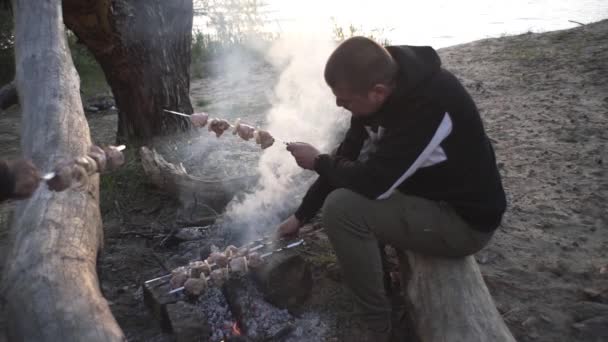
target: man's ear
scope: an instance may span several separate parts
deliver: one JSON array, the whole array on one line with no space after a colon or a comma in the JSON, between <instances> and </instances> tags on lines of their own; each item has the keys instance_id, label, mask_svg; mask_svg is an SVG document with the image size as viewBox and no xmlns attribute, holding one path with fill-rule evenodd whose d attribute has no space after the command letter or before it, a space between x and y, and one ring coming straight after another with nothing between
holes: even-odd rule
<instances>
[{"instance_id":1,"label":"man's ear","mask_svg":"<svg viewBox=\"0 0 608 342\"><path fill-rule=\"evenodd\" d=\"M391 88L389 86L382 84L377 84L372 87L372 89L369 94L370 94L370 99L377 103L384 102L385 99L389 96L391 92Z\"/></svg>"}]
</instances>

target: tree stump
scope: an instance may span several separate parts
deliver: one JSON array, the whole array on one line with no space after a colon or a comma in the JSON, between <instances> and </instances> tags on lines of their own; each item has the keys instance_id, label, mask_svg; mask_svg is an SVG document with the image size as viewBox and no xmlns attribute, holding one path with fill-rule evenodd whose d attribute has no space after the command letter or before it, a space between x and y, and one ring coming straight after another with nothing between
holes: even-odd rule
<instances>
[{"instance_id":1,"label":"tree stump","mask_svg":"<svg viewBox=\"0 0 608 342\"><path fill-rule=\"evenodd\" d=\"M407 252L406 258L401 257L402 274L407 287L406 300L410 307L410 316L414 321L416 332L421 341L430 342L442 342L446 341L455 342L485 342L489 341L498 342L514 342L515 340L502 318L484 282L477 264L473 256L462 258L443 258L423 256L415 253Z\"/></svg>"},{"instance_id":2,"label":"tree stump","mask_svg":"<svg viewBox=\"0 0 608 342\"><path fill-rule=\"evenodd\" d=\"M103 241L103 233L98 201L99 193L99 179L96 175L91 177L85 190L70 190L57 193L48 191L45 184L28 200L22 201L17 205L12 226L12 247L8 255L3 282L3 294L7 301L9 341L125 341L123 334L111 313L107 302L102 296L96 271L96 258ZM91 145L88 125L83 112L79 91L79 81L67 45L60 0L34 2L27 0L14 0L16 50L16 80L22 111L22 152L43 170L49 170L62 158L86 155Z\"/></svg>"}]
</instances>

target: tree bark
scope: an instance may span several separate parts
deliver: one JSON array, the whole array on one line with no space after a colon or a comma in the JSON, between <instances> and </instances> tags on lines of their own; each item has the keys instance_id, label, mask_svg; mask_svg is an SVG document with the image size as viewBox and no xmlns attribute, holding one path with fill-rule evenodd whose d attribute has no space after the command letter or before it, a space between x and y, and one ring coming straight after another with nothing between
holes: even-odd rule
<instances>
[{"instance_id":1,"label":"tree bark","mask_svg":"<svg viewBox=\"0 0 608 342\"><path fill-rule=\"evenodd\" d=\"M98 251L102 243L102 230L98 200L99 176L92 176L86 190L70 190L57 193L48 191L44 184L29 200L22 201L17 205L12 226L12 247L8 255L3 282L3 294L7 300L10 341L124 341L124 336L101 293L95 265ZM79 82L66 41L60 0L49 0L37 2L26 0L13 0L16 22L16 81L22 107L22 152L44 170L49 170L63 157L85 155L91 144L88 125L84 116L79 93Z\"/></svg>"},{"instance_id":2,"label":"tree bark","mask_svg":"<svg viewBox=\"0 0 608 342\"><path fill-rule=\"evenodd\" d=\"M66 24L87 47L93 54L101 66L114 95L119 114L118 131L118 140L146 144L156 136L188 129L188 119L163 113L163 109L171 109L186 113L192 113L192 107L189 96L189 70L191 54L191 45L193 10L192 0L64 0L63 4Z\"/></svg>"},{"instance_id":3,"label":"tree bark","mask_svg":"<svg viewBox=\"0 0 608 342\"><path fill-rule=\"evenodd\" d=\"M419 254L408 252L406 260L401 257L401 265L407 269L401 271L405 278L404 282L407 286L407 299L416 329L417 336L424 342L442 342L447 341L460 342L488 341L501 342L514 342L515 340L502 318L484 282L474 257L448 259L423 256Z\"/></svg>"},{"instance_id":4,"label":"tree bark","mask_svg":"<svg viewBox=\"0 0 608 342\"><path fill-rule=\"evenodd\" d=\"M6 109L18 103L18 97L16 88L14 80L0 88L0 110Z\"/></svg>"}]
</instances>

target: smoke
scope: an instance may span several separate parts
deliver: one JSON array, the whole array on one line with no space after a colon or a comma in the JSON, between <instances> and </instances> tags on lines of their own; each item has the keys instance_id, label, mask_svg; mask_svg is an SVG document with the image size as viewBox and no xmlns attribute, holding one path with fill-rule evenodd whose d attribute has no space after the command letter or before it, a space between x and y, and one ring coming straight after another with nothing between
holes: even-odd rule
<instances>
[{"instance_id":1,"label":"smoke","mask_svg":"<svg viewBox=\"0 0 608 342\"><path fill-rule=\"evenodd\" d=\"M264 151L256 165L260 176L259 182L251 192L239 196L228 205L225 216L231 227L253 234L267 233L274 228L299 205L300 199L315 177L314 172L302 170L282 143L298 141L310 143L323 152L329 152L334 148L342 132L347 116L335 106L334 96L324 82L323 75L324 64L336 45L331 41L303 35L291 36L280 38L266 51L265 59L280 71L276 84L270 95L270 108L266 113L265 127L277 140L273 146Z\"/></svg>"}]
</instances>

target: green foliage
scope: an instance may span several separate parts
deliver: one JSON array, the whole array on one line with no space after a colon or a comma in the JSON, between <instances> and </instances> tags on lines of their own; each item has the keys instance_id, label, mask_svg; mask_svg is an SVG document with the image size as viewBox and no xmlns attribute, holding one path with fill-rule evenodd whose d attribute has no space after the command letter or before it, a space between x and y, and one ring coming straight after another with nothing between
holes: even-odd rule
<instances>
[{"instance_id":1,"label":"green foliage","mask_svg":"<svg viewBox=\"0 0 608 342\"><path fill-rule=\"evenodd\" d=\"M146 193L150 191L145 181L144 171L136 148L128 148L123 151L126 160L125 164L115 171L100 176L100 207L103 214L114 210L117 202L125 207L129 207L134 203L141 199Z\"/></svg>"},{"instance_id":2,"label":"green foliage","mask_svg":"<svg viewBox=\"0 0 608 342\"><path fill-rule=\"evenodd\" d=\"M278 35L267 30L268 18L265 2L257 0L195 0L195 15L204 25L195 28L192 37L191 77L196 78L204 77L206 62L219 58L236 49L242 51L252 50L248 46L262 45L276 39Z\"/></svg>"},{"instance_id":3,"label":"green foliage","mask_svg":"<svg viewBox=\"0 0 608 342\"><path fill-rule=\"evenodd\" d=\"M358 27L350 23L347 27L340 26L332 16L333 32L333 37L337 42L341 42L351 37L358 36L363 36L371 39L384 46L390 45L390 40L386 37L386 33L393 29L379 28L375 28L367 30L360 26Z\"/></svg>"}]
</instances>

